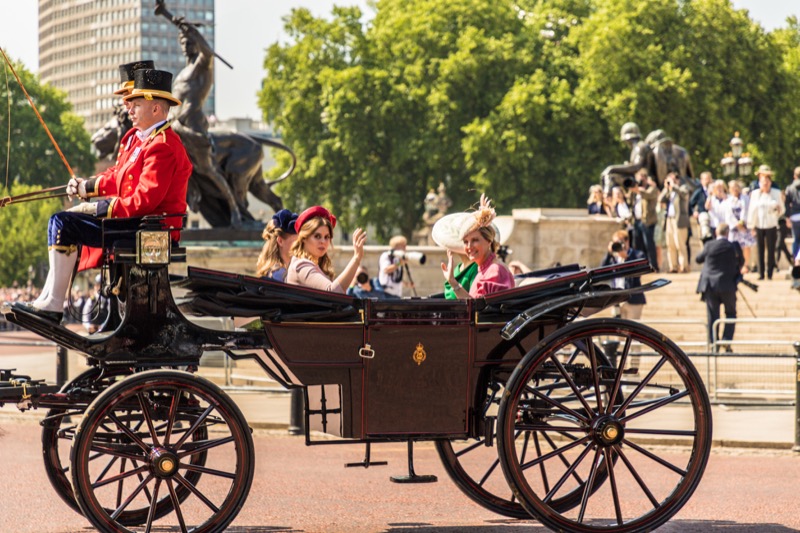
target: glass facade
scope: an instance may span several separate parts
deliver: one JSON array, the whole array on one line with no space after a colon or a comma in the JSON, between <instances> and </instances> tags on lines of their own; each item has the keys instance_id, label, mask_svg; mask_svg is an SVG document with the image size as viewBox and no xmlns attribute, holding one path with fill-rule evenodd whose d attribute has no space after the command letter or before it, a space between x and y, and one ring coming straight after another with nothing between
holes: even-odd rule
<instances>
[{"instance_id":1,"label":"glass facade","mask_svg":"<svg viewBox=\"0 0 800 533\"><path fill-rule=\"evenodd\" d=\"M142 59L153 59L157 69L171 71L175 76L184 66L186 61L178 41L178 29L165 18L154 14L153 9L155 2L151 0L39 0L39 74L42 81L65 91L76 113L84 118L86 128L91 134L112 118L113 106L118 98L112 93L119 85L118 65ZM204 24L198 28L214 49L214 0L169 0L165 5L173 15L185 17L187 21ZM215 114L214 91L213 86L204 108L207 115Z\"/></svg>"}]
</instances>

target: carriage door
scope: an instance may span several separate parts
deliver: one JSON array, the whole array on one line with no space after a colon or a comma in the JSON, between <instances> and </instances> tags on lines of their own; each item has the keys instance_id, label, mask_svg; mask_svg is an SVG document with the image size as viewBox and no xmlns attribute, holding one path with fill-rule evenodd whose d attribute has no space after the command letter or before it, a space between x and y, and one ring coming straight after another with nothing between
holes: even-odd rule
<instances>
[{"instance_id":1,"label":"carriage door","mask_svg":"<svg viewBox=\"0 0 800 533\"><path fill-rule=\"evenodd\" d=\"M374 352L374 358L365 360L365 385L363 411L365 434L372 437L398 435L457 435L466 433L469 398L468 384L472 358L472 333L469 322L471 302L467 300L369 300L366 340Z\"/></svg>"}]
</instances>

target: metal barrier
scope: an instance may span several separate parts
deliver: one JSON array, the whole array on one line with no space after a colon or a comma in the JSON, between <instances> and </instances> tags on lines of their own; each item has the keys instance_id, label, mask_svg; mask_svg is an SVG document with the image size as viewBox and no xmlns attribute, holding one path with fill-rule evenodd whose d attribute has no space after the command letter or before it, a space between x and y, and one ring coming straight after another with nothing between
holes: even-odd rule
<instances>
[{"instance_id":1,"label":"metal barrier","mask_svg":"<svg viewBox=\"0 0 800 533\"><path fill-rule=\"evenodd\" d=\"M720 318L712 323L712 339L711 350L717 352L720 347L747 346L754 346L769 345L786 347L786 353L793 353L792 347L796 339L790 340L735 340L720 340L719 335L720 326L727 324L743 324L747 323L768 324L782 324L786 323L795 324L800 324L800 318L770 317L766 318Z\"/></svg>"}]
</instances>

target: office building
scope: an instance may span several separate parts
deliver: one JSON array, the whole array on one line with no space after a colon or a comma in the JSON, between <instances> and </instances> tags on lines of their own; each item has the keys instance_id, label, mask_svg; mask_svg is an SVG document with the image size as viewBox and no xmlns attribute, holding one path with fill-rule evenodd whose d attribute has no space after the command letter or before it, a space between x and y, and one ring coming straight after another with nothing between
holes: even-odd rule
<instances>
[{"instance_id":1,"label":"office building","mask_svg":"<svg viewBox=\"0 0 800 533\"><path fill-rule=\"evenodd\" d=\"M185 65L186 61L178 41L179 29L165 18L154 14L155 0L39 0L39 73L41 80L65 91L76 113L84 118L86 129L93 133L112 117L114 103L119 99L112 94L119 85L118 65L142 59L153 59L157 69L171 71L175 76ZM187 21L204 23L200 30L210 45L214 48L214 0L166 0L166 7L174 16L184 16ZM214 115L214 87L204 107L207 115Z\"/></svg>"}]
</instances>

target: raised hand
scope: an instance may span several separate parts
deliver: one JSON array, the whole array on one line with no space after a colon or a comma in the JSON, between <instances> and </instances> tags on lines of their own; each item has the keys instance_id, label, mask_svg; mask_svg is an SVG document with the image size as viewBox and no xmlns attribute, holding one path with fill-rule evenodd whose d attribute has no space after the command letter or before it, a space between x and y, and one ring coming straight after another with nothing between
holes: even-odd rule
<instances>
[{"instance_id":1,"label":"raised hand","mask_svg":"<svg viewBox=\"0 0 800 533\"><path fill-rule=\"evenodd\" d=\"M364 252L364 246L367 239L367 234L362 228L358 228L353 232L352 239L354 251L354 257L357 257L359 261L363 258Z\"/></svg>"}]
</instances>

